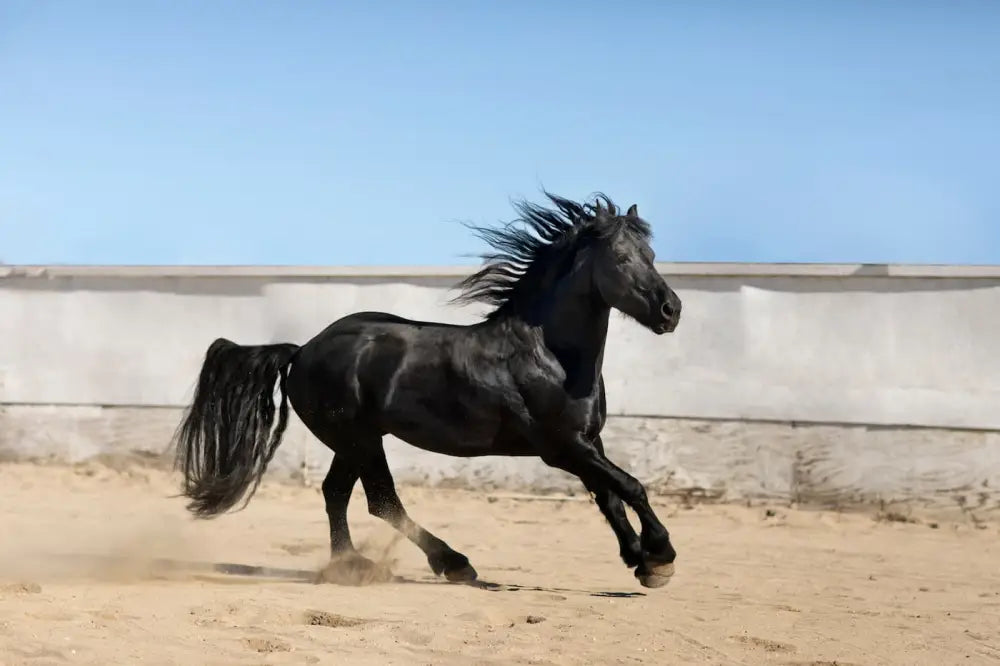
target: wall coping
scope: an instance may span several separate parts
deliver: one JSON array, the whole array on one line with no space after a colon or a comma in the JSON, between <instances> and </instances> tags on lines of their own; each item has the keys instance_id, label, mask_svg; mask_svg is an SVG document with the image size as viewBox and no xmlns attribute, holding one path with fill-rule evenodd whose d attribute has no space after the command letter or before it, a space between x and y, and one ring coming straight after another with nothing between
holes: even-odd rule
<instances>
[{"instance_id":1,"label":"wall coping","mask_svg":"<svg viewBox=\"0 0 1000 666\"><path fill-rule=\"evenodd\" d=\"M29 278L46 279L84 277L123 278L270 278L435 277L460 278L469 275L476 267L472 265L434 266L301 266L267 265L0 265L0 279ZM1000 279L1000 265L890 264L840 263L747 263L665 262L656 264L661 274L681 276L725 277L903 278L944 279Z\"/></svg>"}]
</instances>

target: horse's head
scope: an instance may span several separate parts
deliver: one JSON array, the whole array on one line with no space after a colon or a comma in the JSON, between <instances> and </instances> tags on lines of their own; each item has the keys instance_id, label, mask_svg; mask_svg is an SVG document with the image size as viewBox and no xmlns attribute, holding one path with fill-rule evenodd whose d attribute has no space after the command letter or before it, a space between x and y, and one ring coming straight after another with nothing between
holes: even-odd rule
<instances>
[{"instance_id":1,"label":"horse's head","mask_svg":"<svg viewBox=\"0 0 1000 666\"><path fill-rule=\"evenodd\" d=\"M599 235L592 247L593 284L603 301L657 334L672 332L678 326L681 310L681 301L654 266L654 253L650 245L651 236L648 225L638 216L636 205L632 205L624 215L620 215L613 205L606 209L598 203L594 210L600 224L607 232Z\"/></svg>"},{"instance_id":2,"label":"horse's head","mask_svg":"<svg viewBox=\"0 0 1000 666\"><path fill-rule=\"evenodd\" d=\"M599 194L593 204L584 204L546 193L556 208L550 209L527 203L516 205L522 215L518 222L498 228L473 227L496 251L485 256L487 264L460 284L464 292L456 299L460 302L484 301L496 307L487 317L499 317L511 312L519 312L523 316L536 317L540 311L562 317L566 308L553 307L553 298L566 300L567 293L589 297L605 306L616 309L658 334L674 331L679 321L681 301L654 267L650 225L640 218L635 204L624 214L605 196ZM574 308L581 301L570 299Z\"/></svg>"}]
</instances>

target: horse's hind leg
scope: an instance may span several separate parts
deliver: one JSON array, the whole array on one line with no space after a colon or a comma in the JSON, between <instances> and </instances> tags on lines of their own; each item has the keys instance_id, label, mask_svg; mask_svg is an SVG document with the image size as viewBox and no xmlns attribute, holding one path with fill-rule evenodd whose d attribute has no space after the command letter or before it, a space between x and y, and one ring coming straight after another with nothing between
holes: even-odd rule
<instances>
[{"instance_id":1,"label":"horse's hind leg","mask_svg":"<svg viewBox=\"0 0 1000 666\"><path fill-rule=\"evenodd\" d=\"M347 511L353 488L359 477L359 467L353 459L343 454L335 454L322 485L322 490L329 522L331 555L331 564L323 571L322 578L331 582L357 583L365 580L388 579L388 571L384 572L373 562L356 551L351 539L347 516Z\"/></svg>"},{"instance_id":2,"label":"horse's hind leg","mask_svg":"<svg viewBox=\"0 0 1000 666\"><path fill-rule=\"evenodd\" d=\"M450 581L470 581L476 579L477 573L464 555L454 550L446 543L417 524L408 516L396 491L393 479L389 470L381 440L371 443L371 448L366 451L366 458L361 470L361 479L367 498L370 513L386 521L419 547L426 555L434 574L443 575Z\"/></svg>"},{"instance_id":3,"label":"horse's hind leg","mask_svg":"<svg viewBox=\"0 0 1000 666\"><path fill-rule=\"evenodd\" d=\"M353 488L359 477L359 470L356 464L343 455L335 454L322 485L322 491L329 523L331 554L336 555L348 552L354 551L347 519L347 512Z\"/></svg>"}]
</instances>

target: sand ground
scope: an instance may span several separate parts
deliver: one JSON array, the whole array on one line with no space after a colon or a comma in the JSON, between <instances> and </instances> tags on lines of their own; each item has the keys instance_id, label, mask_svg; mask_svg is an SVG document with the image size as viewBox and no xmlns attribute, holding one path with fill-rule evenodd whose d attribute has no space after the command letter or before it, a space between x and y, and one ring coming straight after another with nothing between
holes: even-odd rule
<instances>
[{"instance_id":1,"label":"sand ground","mask_svg":"<svg viewBox=\"0 0 1000 666\"><path fill-rule=\"evenodd\" d=\"M682 664L968 664L1000 661L1000 527L994 523L885 521L865 515L766 507L656 503L679 551L676 576L667 588L642 589L618 559L613 536L593 504L582 499L555 501L446 490L400 489L411 515L469 557L488 586L451 585L432 576L420 552L406 541L393 543L391 529L367 515L360 489L350 510L355 541L371 556L390 562L398 581L362 586L315 584L312 578L326 563L326 521L319 489L267 482L245 511L205 522L188 519L171 475L151 468L90 463L73 467L8 463L0 466L0 664ZM270 567L266 575L236 575L160 564L157 559L238 564Z\"/></svg>"}]
</instances>

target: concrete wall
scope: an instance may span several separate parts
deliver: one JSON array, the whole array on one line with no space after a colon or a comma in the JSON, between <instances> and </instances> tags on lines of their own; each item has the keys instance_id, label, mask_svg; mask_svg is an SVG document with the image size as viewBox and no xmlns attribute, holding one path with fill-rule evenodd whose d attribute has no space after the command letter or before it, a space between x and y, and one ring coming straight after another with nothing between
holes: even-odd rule
<instances>
[{"instance_id":1,"label":"concrete wall","mask_svg":"<svg viewBox=\"0 0 1000 666\"><path fill-rule=\"evenodd\" d=\"M808 265L672 265L660 267L684 301L684 317L675 335L657 337L624 318L613 318L605 370L611 414L607 442L613 457L656 488L683 489L730 498L758 496L829 501L902 500L998 504L992 488L1000 487L1000 408L1000 354L994 341L1000 326L1000 267ZM248 344L282 341L304 342L335 318L356 310L379 309L413 317L463 323L476 319L477 309L448 306L449 287L466 273L461 269L408 269L120 267L2 267L0 275L0 453L78 458L111 450L162 450L190 393L206 346L220 335ZM435 456L392 441L390 459L401 478L412 481L489 483L501 487L577 487L574 481L535 462L492 459L465 461ZM300 469L312 477L323 473L328 454L295 423L275 469Z\"/></svg>"}]
</instances>

